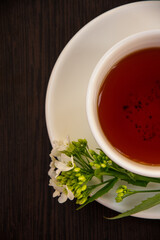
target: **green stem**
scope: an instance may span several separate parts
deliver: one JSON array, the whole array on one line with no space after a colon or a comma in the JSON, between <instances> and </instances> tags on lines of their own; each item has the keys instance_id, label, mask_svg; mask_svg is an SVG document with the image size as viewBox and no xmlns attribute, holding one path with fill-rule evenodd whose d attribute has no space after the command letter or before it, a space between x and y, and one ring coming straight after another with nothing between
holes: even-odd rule
<instances>
[{"instance_id":1,"label":"green stem","mask_svg":"<svg viewBox=\"0 0 160 240\"><path fill-rule=\"evenodd\" d=\"M74 158L75 162L79 164L82 168L87 169L85 165L84 166L83 162L81 162L75 155Z\"/></svg>"},{"instance_id":2,"label":"green stem","mask_svg":"<svg viewBox=\"0 0 160 240\"><path fill-rule=\"evenodd\" d=\"M109 176L113 176L125 181L127 181L127 182L137 186L142 186L146 187L149 182L153 182L160 183L160 178L151 178L138 175L135 174L135 180L133 180L133 179L129 177L129 175L125 173L119 172L112 170L107 171L109 172L105 171L101 172L100 171L99 176L103 175L102 176L106 175Z\"/></svg>"},{"instance_id":3,"label":"green stem","mask_svg":"<svg viewBox=\"0 0 160 240\"><path fill-rule=\"evenodd\" d=\"M160 189L157 189L153 190L138 190L134 192L136 193L140 193L149 192L147 193L154 192L160 192Z\"/></svg>"},{"instance_id":4,"label":"green stem","mask_svg":"<svg viewBox=\"0 0 160 240\"><path fill-rule=\"evenodd\" d=\"M87 148L85 153L87 158L88 158L93 161L94 161L93 157L91 156L88 150Z\"/></svg>"},{"instance_id":5,"label":"green stem","mask_svg":"<svg viewBox=\"0 0 160 240\"><path fill-rule=\"evenodd\" d=\"M90 165L81 157L81 155L77 153L76 155L78 159L82 162L87 169L90 170L92 169Z\"/></svg>"},{"instance_id":6,"label":"green stem","mask_svg":"<svg viewBox=\"0 0 160 240\"><path fill-rule=\"evenodd\" d=\"M133 189L133 192L128 193L125 195L124 195L123 199L129 196L139 193L144 193L148 192L146 193L156 192L160 192L160 189L156 189L158 190L136 190L134 191ZM131 189L131 191L132 191L132 190Z\"/></svg>"}]
</instances>

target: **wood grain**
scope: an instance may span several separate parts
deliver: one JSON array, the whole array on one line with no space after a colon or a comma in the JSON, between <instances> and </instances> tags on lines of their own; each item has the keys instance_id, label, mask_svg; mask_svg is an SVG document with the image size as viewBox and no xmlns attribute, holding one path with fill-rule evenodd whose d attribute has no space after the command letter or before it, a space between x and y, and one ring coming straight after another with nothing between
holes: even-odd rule
<instances>
[{"instance_id":1,"label":"wood grain","mask_svg":"<svg viewBox=\"0 0 160 240\"><path fill-rule=\"evenodd\" d=\"M17 0L11 1L7 0L0 3L0 107L1 111L0 118L0 125L1 129L0 138L0 191L1 195L0 200L0 239L5 240L9 240L13 239L20 240L50 239L59 240L97 240L101 239L112 240L144 239L146 240L159 239L159 220L146 220L130 217L116 221L107 221L102 216L112 216L116 214L114 211L104 207L96 202L92 203L78 212L74 202L69 201L62 205L58 204L56 199L52 199L52 189L48 187L49 154L51 149L45 122L45 95L49 77L55 62L58 56L66 44L75 33L88 22L100 14L110 9L133 1L121 0L80 0L32 0L25 1Z\"/></svg>"}]
</instances>

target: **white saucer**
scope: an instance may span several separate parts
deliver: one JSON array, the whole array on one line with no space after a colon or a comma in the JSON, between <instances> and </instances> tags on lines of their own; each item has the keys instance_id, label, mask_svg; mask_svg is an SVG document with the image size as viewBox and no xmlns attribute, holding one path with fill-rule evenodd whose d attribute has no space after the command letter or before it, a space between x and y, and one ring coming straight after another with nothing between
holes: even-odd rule
<instances>
[{"instance_id":1,"label":"white saucer","mask_svg":"<svg viewBox=\"0 0 160 240\"><path fill-rule=\"evenodd\" d=\"M88 124L86 113L86 93L89 79L94 68L97 62L108 49L120 40L134 33L151 29L160 29L160 2L156 1L147 1L128 4L109 11L97 17L81 29L70 41L66 46L60 55L54 67L49 81L46 98L46 120L48 132L51 144L53 140L62 140L69 135L71 140L76 140L79 138L86 138L90 148L95 148L97 145L93 137ZM109 193L97 200L103 205L119 212L122 212L131 208L142 200L148 197L148 195L138 195L132 196L120 203L114 201L115 193L112 189ZM159 205L148 210L139 213L134 216L138 217L156 219L160 219L160 212ZM152 184L149 188L158 187L158 184Z\"/></svg>"}]
</instances>

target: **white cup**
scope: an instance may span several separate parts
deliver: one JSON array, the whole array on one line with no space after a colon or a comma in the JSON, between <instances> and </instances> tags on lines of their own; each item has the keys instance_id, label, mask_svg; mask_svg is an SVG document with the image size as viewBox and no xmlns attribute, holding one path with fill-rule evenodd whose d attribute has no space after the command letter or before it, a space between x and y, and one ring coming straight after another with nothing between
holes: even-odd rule
<instances>
[{"instance_id":1,"label":"white cup","mask_svg":"<svg viewBox=\"0 0 160 240\"><path fill-rule=\"evenodd\" d=\"M119 42L106 52L97 64L91 76L88 87L86 101L86 108L88 120L92 133L94 137L100 148L104 151L107 156L120 166L130 171L144 176L153 177L160 177L160 166L150 165L145 165L131 160L123 155L114 148L108 140L104 134L101 127L98 116L97 105L98 97L100 89L107 75L112 67L116 63L123 58L131 53L142 49L154 47L160 47L160 29L154 29L156 30L151 30L143 32L138 33L128 37Z\"/></svg>"}]
</instances>

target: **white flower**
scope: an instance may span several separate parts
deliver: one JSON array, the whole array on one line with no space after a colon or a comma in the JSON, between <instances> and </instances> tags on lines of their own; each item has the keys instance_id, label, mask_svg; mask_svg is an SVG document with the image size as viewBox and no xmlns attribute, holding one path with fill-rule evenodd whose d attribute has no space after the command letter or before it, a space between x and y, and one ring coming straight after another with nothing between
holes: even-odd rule
<instances>
[{"instance_id":1,"label":"white flower","mask_svg":"<svg viewBox=\"0 0 160 240\"><path fill-rule=\"evenodd\" d=\"M50 170L48 172L48 176L49 174L50 178L57 178L62 171L68 171L75 167L74 166L73 156L69 157L62 153L58 160L52 158L52 162L50 164Z\"/></svg>"},{"instance_id":2,"label":"white flower","mask_svg":"<svg viewBox=\"0 0 160 240\"><path fill-rule=\"evenodd\" d=\"M53 177L55 178L59 175L61 171L57 169L55 172L56 167L55 164L56 158L53 158L55 157L50 155L52 160L50 164L50 170L48 172L48 176L49 174L50 178L54 178Z\"/></svg>"},{"instance_id":3,"label":"white flower","mask_svg":"<svg viewBox=\"0 0 160 240\"><path fill-rule=\"evenodd\" d=\"M53 197L55 197L59 196L58 201L59 203L63 203L68 199L72 200L74 199L74 195L73 194L68 188L66 185L60 186L58 185L58 181L53 177L54 178L50 179L50 184L49 184L51 187L52 185L55 190L54 194L53 192Z\"/></svg>"},{"instance_id":4,"label":"white flower","mask_svg":"<svg viewBox=\"0 0 160 240\"><path fill-rule=\"evenodd\" d=\"M66 150L69 145L69 138L68 138L63 141L54 141L53 144L53 148L50 154L52 161L50 165L51 169L49 170L48 175L52 178L53 175L56 178L61 172L62 171L68 171L72 169L74 167L73 156L69 157L62 153L60 152ZM55 170L56 167L56 172Z\"/></svg>"},{"instance_id":5,"label":"white flower","mask_svg":"<svg viewBox=\"0 0 160 240\"><path fill-rule=\"evenodd\" d=\"M51 159L53 157L59 157L61 155L61 151L67 150L65 149L69 146L70 140L69 142L69 137L68 137L63 141L53 141L53 148L50 155Z\"/></svg>"},{"instance_id":6,"label":"white flower","mask_svg":"<svg viewBox=\"0 0 160 240\"><path fill-rule=\"evenodd\" d=\"M50 168L49 172L48 170L48 176L49 174L50 178L56 178L56 170L55 172L54 168Z\"/></svg>"},{"instance_id":7,"label":"white flower","mask_svg":"<svg viewBox=\"0 0 160 240\"><path fill-rule=\"evenodd\" d=\"M73 200L74 199L74 195L73 194L68 188L65 184L63 187L64 187L63 191L58 199L59 204L60 203L64 203L67 199Z\"/></svg>"},{"instance_id":8,"label":"white flower","mask_svg":"<svg viewBox=\"0 0 160 240\"><path fill-rule=\"evenodd\" d=\"M68 171L72 169L73 168L74 168L73 156L69 157L62 153L60 157L59 156L58 160L55 160L55 167L60 171Z\"/></svg>"},{"instance_id":9,"label":"white flower","mask_svg":"<svg viewBox=\"0 0 160 240\"><path fill-rule=\"evenodd\" d=\"M51 179L49 184L51 187L52 185L55 190L53 194L53 197L55 197L59 196L58 201L60 203L61 203L65 202L68 198L71 200L75 199L73 194L68 188L66 185L61 185L56 179L62 171L68 171L74 168L73 156L69 157L63 153L60 152L66 150L69 145L69 141L68 137L67 140L63 141L54 141L53 144L53 148L51 152L50 156L52 160L50 164L50 169L48 173Z\"/></svg>"}]
</instances>

